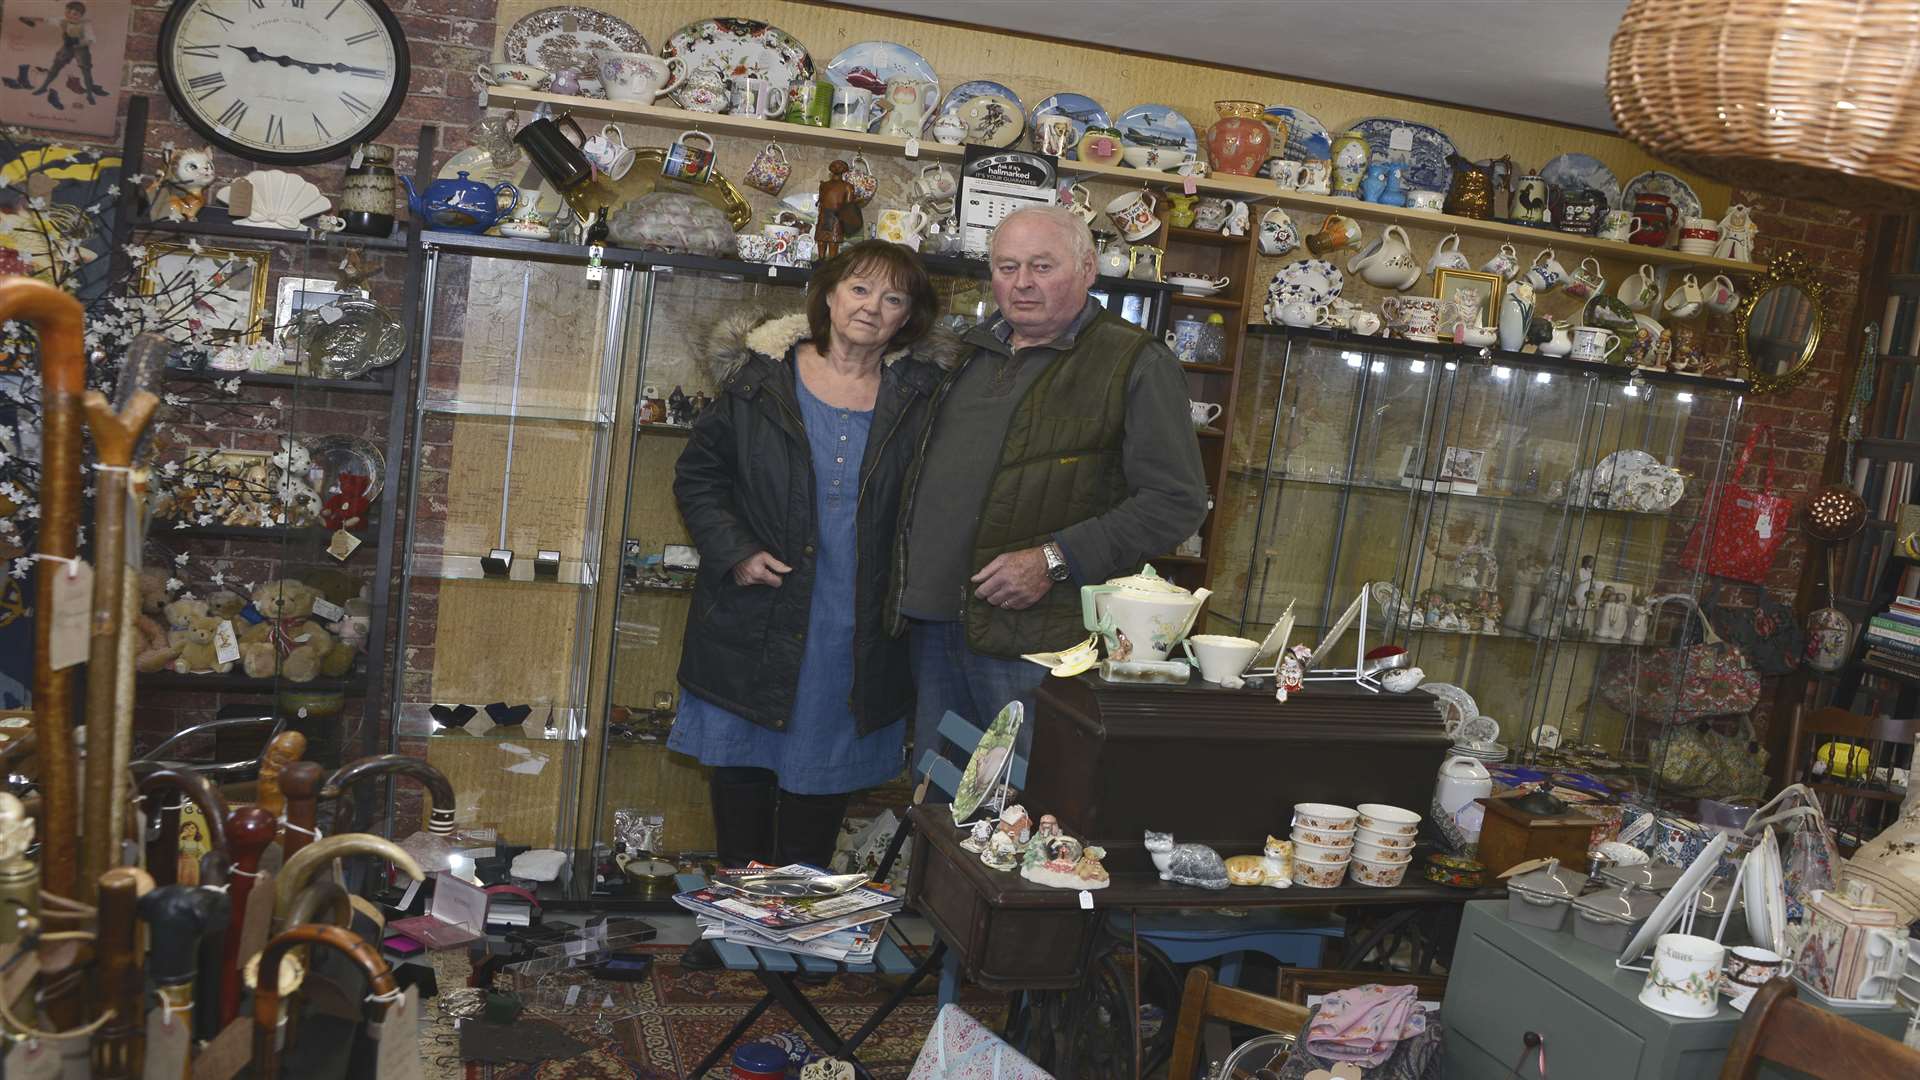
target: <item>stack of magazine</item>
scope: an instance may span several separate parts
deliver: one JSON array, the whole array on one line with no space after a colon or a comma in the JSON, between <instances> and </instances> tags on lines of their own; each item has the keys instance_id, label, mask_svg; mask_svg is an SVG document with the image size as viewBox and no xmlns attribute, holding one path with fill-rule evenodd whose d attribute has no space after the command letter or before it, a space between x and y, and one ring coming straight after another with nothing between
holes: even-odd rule
<instances>
[{"instance_id":1,"label":"stack of magazine","mask_svg":"<svg viewBox=\"0 0 1920 1080\"><path fill-rule=\"evenodd\" d=\"M695 914L704 938L724 940L751 947L773 949L848 963L870 963L890 916L902 906L899 898L864 884L835 896L812 898L775 898L753 894L727 881L724 875L704 887L677 894L674 901ZM798 863L776 868L756 867L766 873L805 877L824 876L824 870Z\"/></svg>"}]
</instances>

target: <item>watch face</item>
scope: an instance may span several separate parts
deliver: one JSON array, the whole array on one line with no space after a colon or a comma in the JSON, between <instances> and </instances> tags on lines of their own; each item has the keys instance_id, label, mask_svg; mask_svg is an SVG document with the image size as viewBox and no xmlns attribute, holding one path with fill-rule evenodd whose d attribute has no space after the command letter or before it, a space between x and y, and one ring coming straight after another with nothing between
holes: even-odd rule
<instances>
[{"instance_id":1,"label":"watch face","mask_svg":"<svg viewBox=\"0 0 1920 1080\"><path fill-rule=\"evenodd\" d=\"M168 14L161 33L160 64L168 95L188 123L218 146L251 159L293 165L334 158L383 129L397 110L406 90L409 65L404 33L382 0L178 0Z\"/></svg>"}]
</instances>

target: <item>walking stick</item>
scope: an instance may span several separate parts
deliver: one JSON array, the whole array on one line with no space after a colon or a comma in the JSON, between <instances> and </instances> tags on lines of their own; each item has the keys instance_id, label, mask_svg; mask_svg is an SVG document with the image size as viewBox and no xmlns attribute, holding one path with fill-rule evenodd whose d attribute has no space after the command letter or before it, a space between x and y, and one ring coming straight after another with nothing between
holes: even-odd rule
<instances>
[{"instance_id":1,"label":"walking stick","mask_svg":"<svg viewBox=\"0 0 1920 1080\"><path fill-rule=\"evenodd\" d=\"M48 283L22 277L0 278L0 321L25 320L38 335L41 373L41 478L38 553L50 556L37 566L33 704L40 759L43 888L59 896L74 897L79 890L75 838L78 832L76 777L71 725L71 674L50 668L54 574L66 572L64 561L76 557L81 441L81 395L85 388L84 311L78 300ZM89 880L84 891L91 897L96 884Z\"/></svg>"}]
</instances>

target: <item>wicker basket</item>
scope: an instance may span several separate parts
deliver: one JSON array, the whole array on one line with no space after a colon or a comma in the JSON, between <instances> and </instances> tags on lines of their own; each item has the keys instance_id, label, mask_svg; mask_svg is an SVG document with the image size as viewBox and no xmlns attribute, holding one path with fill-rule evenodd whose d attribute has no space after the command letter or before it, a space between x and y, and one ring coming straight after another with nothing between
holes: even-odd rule
<instances>
[{"instance_id":1,"label":"wicker basket","mask_svg":"<svg viewBox=\"0 0 1920 1080\"><path fill-rule=\"evenodd\" d=\"M1621 133L1659 158L1739 186L1862 209L1909 210L1920 208L1920 47L1920 0L1632 0L1612 43L1607 80L1613 115Z\"/></svg>"}]
</instances>

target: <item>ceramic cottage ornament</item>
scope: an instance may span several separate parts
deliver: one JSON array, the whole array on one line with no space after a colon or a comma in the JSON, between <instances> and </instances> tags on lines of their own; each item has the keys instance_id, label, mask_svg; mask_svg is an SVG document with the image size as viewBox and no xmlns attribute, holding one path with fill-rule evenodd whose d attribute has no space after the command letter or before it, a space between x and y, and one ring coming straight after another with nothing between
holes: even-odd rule
<instances>
[{"instance_id":1,"label":"ceramic cottage ornament","mask_svg":"<svg viewBox=\"0 0 1920 1080\"><path fill-rule=\"evenodd\" d=\"M1144 843L1159 874L1160 879L1210 889L1225 889L1229 883L1226 869L1219 855L1208 846L1193 843L1176 844L1171 834L1145 831Z\"/></svg>"}]
</instances>

